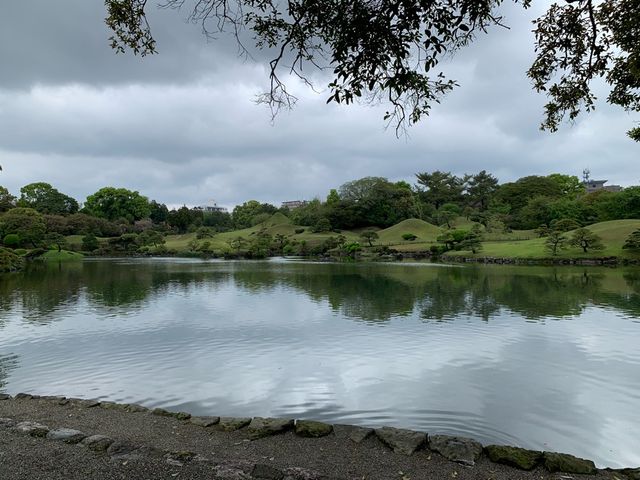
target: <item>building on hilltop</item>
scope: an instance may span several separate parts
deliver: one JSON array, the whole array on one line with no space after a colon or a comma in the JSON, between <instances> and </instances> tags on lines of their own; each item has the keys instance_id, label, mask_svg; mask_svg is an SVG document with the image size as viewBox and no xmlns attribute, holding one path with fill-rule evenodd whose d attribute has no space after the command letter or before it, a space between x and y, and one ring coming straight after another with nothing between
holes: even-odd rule
<instances>
[{"instance_id":1,"label":"building on hilltop","mask_svg":"<svg viewBox=\"0 0 640 480\"><path fill-rule=\"evenodd\" d=\"M294 201L288 201L282 202L281 208L286 208L290 210L293 209L305 206L309 203L305 200L296 200Z\"/></svg>"},{"instance_id":2,"label":"building on hilltop","mask_svg":"<svg viewBox=\"0 0 640 480\"><path fill-rule=\"evenodd\" d=\"M218 206L217 203L216 203L212 201L210 204L194 207L194 210L198 210L202 211L206 213L211 213L215 212L222 213L227 213L228 211L226 207Z\"/></svg>"},{"instance_id":3,"label":"building on hilltop","mask_svg":"<svg viewBox=\"0 0 640 480\"><path fill-rule=\"evenodd\" d=\"M585 187L587 193L591 193L603 190L611 192L619 192L623 190L623 187L619 185L611 185L607 186L603 185L609 180L594 180L590 179L590 171L586 168L583 172L583 182L582 182Z\"/></svg>"}]
</instances>

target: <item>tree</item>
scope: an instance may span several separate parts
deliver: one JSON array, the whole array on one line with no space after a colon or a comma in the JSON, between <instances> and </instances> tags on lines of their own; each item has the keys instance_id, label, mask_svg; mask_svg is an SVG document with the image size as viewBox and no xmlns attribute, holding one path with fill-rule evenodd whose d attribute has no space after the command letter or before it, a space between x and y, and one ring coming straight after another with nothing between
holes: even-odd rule
<instances>
[{"instance_id":1,"label":"tree","mask_svg":"<svg viewBox=\"0 0 640 480\"><path fill-rule=\"evenodd\" d=\"M316 224L312 226L311 231L314 233L319 233L328 232L332 230L332 228L331 224L327 218L323 217L324 218L320 218Z\"/></svg>"},{"instance_id":2,"label":"tree","mask_svg":"<svg viewBox=\"0 0 640 480\"><path fill-rule=\"evenodd\" d=\"M563 196L573 199L580 195L584 194L586 191L585 185L580 180L577 176L567 175L556 173L546 176L548 178L557 183Z\"/></svg>"},{"instance_id":3,"label":"tree","mask_svg":"<svg viewBox=\"0 0 640 480\"><path fill-rule=\"evenodd\" d=\"M468 195L469 203L481 211L485 211L488 207L491 199L497 190L499 182L497 178L483 170L478 173L473 175L469 175L465 177L465 187L467 195Z\"/></svg>"},{"instance_id":4,"label":"tree","mask_svg":"<svg viewBox=\"0 0 640 480\"><path fill-rule=\"evenodd\" d=\"M339 187L338 195L339 194L338 200L344 200L344 201L357 203L363 201L372 196L375 187L380 184L388 183L388 179L381 177L373 177L365 177L345 183Z\"/></svg>"},{"instance_id":5,"label":"tree","mask_svg":"<svg viewBox=\"0 0 640 480\"><path fill-rule=\"evenodd\" d=\"M236 229L241 229L251 227L253 218L260 214L266 213L267 214L272 215L277 212L278 209L273 205L266 203L261 203L255 200L249 200L241 205L237 205L233 210L232 215L233 222Z\"/></svg>"},{"instance_id":6,"label":"tree","mask_svg":"<svg viewBox=\"0 0 640 480\"><path fill-rule=\"evenodd\" d=\"M79 207L78 202L70 196L63 194L49 184L44 182L36 182L24 186L20 189L21 195L17 203L21 207L31 208L45 214L56 214L60 215L77 213Z\"/></svg>"},{"instance_id":7,"label":"tree","mask_svg":"<svg viewBox=\"0 0 640 480\"><path fill-rule=\"evenodd\" d=\"M640 229L639 229L632 232L627 238L622 248L631 250L636 251L640 251Z\"/></svg>"},{"instance_id":8,"label":"tree","mask_svg":"<svg viewBox=\"0 0 640 480\"><path fill-rule=\"evenodd\" d=\"M165 245L166 241L163 234L155 230L147 230L138 235L137 242L139 245L144 246L152 245L157 248L160 245Z\"/></svg>"},{"instance_id":9,"label":"tree","mask_svg":"<svg viewBox=\"0 0 640 480\"><path fill-rule=\"evenodd\" d=\"M99 241L93 233L87 233L82 239L82 250L88 252L93 252L99 248Z\"/></svg>"},{"instance_id":10,"label":"tree","mask_svg":"<svg viewBox=\"0 0 640 480\"><path fill-rule=\"evenodd\" d=\"M585 228L580 228L575 230L571 238L571 245L582 248L584 254L590 250L600 250L604 249L601 239L598 235L589 230Z\"/></svg>"},{"instance_id":11,"label":"tree","mask_svg":"<svg viewBox=\"0 0 640 480\"><path fill-rule=\"evenodd\" d=\"M455 203L460 202L464 186L463 180L449 172L435 171L431 173L425 172L416 174L419 191L423 201L428 204L432 204L438 210L444 203Z\"/></svg>"},{"instance_id":12,"label":"tree","mask_svg":"<svg viewBox=\"0 0 640 480\"><path fill-rule=\"evenodd\" d=\"M463 240L459 243L458 248L460 250L470 251L475 254L482 250L482 246L483 236L479 225L475 224L469 232L464 236Z\"/></svg>"},{"instance_id":13,"label":"tree","mask_svg":"<svg viewBox=\"0 0 640 480\"><path fill-rule=\"evenodd\" d=\"M10 194L10 192L4 187L0 185L0 213L11 209L15 207L16 197Z\"/></svg>"},{"instance_id":14,"label":"tree","mask_svg":"<svg viewBox=\"0 0 640 480\"><path fill-rule=\"evenodd\" d=\"M369 247L373 247L373 241L378 240L379 236L376 231L370 230L364 230L360 235L361 238L368 243Z\"/></svg>"},{"instance_id":15,"label":"tree","mask_svg":"<svg viewBox=\"0 0 640 480\"><path fill-rule=\"evenodd\" d=\"M151 210L148 199L140 194L136 191L131 191L124 188L104 187L93 194L88 196L84 205L84 209L89 213L94 216L107 219L112 221L121 219L125 219L130 223L140 219L149 217Z\"/></svg>"},{"instance_id":16,"label":"tree","mask_svg":"<svg viewBox=\"0 0 640 480\"><path fill-rule=\"evenodd\" d=\"M66 238L62 235L54 232L50 232L45 235L44 241L49 247L53 246L57 247L59 253L64 248L67 244Z\"/></svg>"},{"instance_id":17,"label":"tree","mask_svg":"<svg viewBox=\"0 0 640 480\"><path fill-rule=\"evenodd\" d=\"M4 236L8 234L17 234L20 238L22 242L27 243L36 248L40 246L44 237L46 230L45 223L42 215L34 209L28 208L23 208L19 207L8 211L4 214L0 220L0 236Z\"/></svg>"},{"instance_id":18,"label":"tree","mask_svg":"<svg viewBox=\"0 0 640 480\"><path fill-rule=\"evenodd\" d=\"M562 232L558 231L550 231L546 238L544 243L545 249L551 253L551 255L556 256L559 252L561 250L567 247L568 239L564 236Z\"/></svg>"},{"instance_id":19,"label":"tree","mask_svg":"<svg viewBox=\"0 0 640 480\"><path fill-rule=\"evenodd\" d=\"M166 222L168 218L169 210L165 204L161 204L153 200L149 204L149 217L154 224L160 224Z\"/></svg>"},{"instance_id":20,"label":"tree","mask_svg":"<svg viewBox=\"0 0 640 480\"><path fill-rule=\"evenodd\" d=\"M379 2L339 1L331 3L300 0L281 2L274 0L165 0L163 7L184 9L191 4L189 20L200 24L208 38L216 38L220 32L232 32L243 52L250 53L248 45L253 40L256 49L276 52L269 64L270 89L260 98L276 111L283 106L291 106L297 99L288 92L279 74L283 69L311 83L310 68L330 69L333 73L327 101L348 104L362 98L372 101L385 100L391 105L384 118L399 126L418 122L442 96L458 85L455 81L446 77L438 67L440 60L451 55L494 26L504 26L503 19L497 10L502 0L442 0L409 3L399 0ZM563 5L553 3L536 24L536 58L527 73L535 89L549 96L542 128L555 131L566 115L572 121L582 110L591 111L596 103L589 84L595 79L604 78L612 88L607 101L631 111L640 111L640 72L637 67L640 50L640 34L635 26L640 25L640 11L637 0L567 0ZM105 0L107 11L106 24L112 30L111 45L118 53L130 49L137 55L156 53L156 43L146 16L147 0ZM629 132L632 138L640 141L640 127ZM527 9L532 0L513 0ZM245 30L250 32L250 40L241 36Z\"/></svg>"},{"instance_id":21,"label":"tree","mask_svg":"<svg viewBox=\"0 0 640 480\"><path fill-rule=\"evenodd\" d=\"M445 232L437 237L437 241L444 244L447 250L453 250L458 249L459 245L466 239L469 233L467 230L452 229Z\"/></svg>"}]
</instances>

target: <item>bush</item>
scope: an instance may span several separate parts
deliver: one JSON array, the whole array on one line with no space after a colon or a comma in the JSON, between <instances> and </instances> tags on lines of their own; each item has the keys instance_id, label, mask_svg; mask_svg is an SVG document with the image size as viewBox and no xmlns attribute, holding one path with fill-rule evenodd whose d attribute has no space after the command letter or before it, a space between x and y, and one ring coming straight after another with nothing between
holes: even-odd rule
<instances>
[{"instance_id":1,"label":"bush","mask_svg":"<svg viewBox=\"0 0 640 480\"><path fill-rule=\"evenodd\" d=\"M20 244L20 239L19 235L15 234L9 234L4 237L3 242L4 245L10 248L15 248L19 246Z\"/></svg>"},{"instance_id":2,"label":"bush","mask_svg":"<svg viewBox=\"0 0 640 480\"><path fill-rule=\"evenodd\" d=\"M418 238L417 237L415 234L411 233L406 233L402 235L402 238L407 241L413 241Z\"/></svg>"},{"instance_id":3,"label":"bush","mask_svg":"<svg viewBox=\"0 0 640 480\"><path fill-rule=\"evenodd\" d=\"M24 263L22 257L16 255L14 251L0 247L0 272L11 272L19 270L23 267Z\"/></svg>"},{"instance_id":4,"label":"bush","mask_svg":"<svg viewBox=\"0 0 640 480\"><path fill-rule=\"evenodd\" d=\"M295 234L300 234L304 232L306 230L303 228L296 228L295 230Z\"/></svg>"},{"instance_id":5,"label":"bush","mask_svg":"<svg viewBox=\"0 0 640 480\"><path fill-rule=\"evenodd\" d=\"M310 229L314 233L318 233L327 232L331 231L331 225L328 219L326 218L322 218Z\"/></svg>"},{"instance_id":6,"label":"bush","mask_svg":"<svg viewBox=\"0 0 640 480\"><path fill-rule=\"evenodd\" d=\"M196 238L198 239L211 238L215 236L215 229L214 229L210 227L201 227L197 229L196 234Z\"/></svg>"},{"instance_id":7,"label":"bush","mask_svg":"<svg viewBox=\"0 0 640 480\"><path fill-rule=\"evenodd\" d=\"M14 249L13 252L15 254L21 256L25 255L27 252L27 250L22 248L17 248L19 249Z\"/></svg>"},{"instance_id":8,"label":"bush","mask_svg":"<svg viewBox=\"0 0 640 480\"><path fill-rule=\"evenodd\" d=\"M82 251L93 252L99 248L99 242L95 235L89 233L82 238Z\"/></svg>"}]
</instances>

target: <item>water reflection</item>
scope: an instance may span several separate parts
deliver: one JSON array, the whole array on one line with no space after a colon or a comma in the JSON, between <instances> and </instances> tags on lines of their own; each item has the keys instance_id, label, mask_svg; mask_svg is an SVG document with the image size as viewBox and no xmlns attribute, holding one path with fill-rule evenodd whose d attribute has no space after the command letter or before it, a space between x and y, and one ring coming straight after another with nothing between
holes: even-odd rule
<instances>
[{"instance_id":1,"label":"water reflection","mask_svg":"<svg viewBox=\"0 0 640 480\"><path fill-rule=\"evenodd\" d=\"M416 266L389 265L289 263L258 262L248 263L210 262L155 263L148 261L90 261L60 266L34 265L26 273L3 276L0 282L0 311L6 312L19 308L25 319L40 322L52 321L84 296L98 312L118 313L118 309L129 312L144 308L148 302L172 292L178 294L204 288L214 288L231 284L245 292L255 294L273 292L286 287L301 292L316 302L327 302L334 311L352 319L383 323L394 317L411 316L417 308L420 317L427 321L451 320L461 315L476 317L488 321L504 309L532 320L576 316L588 305L608 305L631 314L640 312L640 273L627 271L564 268L456 267L432 268ZM0 327L5 316L0 313Z\"/></svg>"},{"instance_id":2,"label":"water reflection","mask_svg":"<svg viewBox=\"0 0 640 480\"><path fill-rule=\"evenodd\" d=\"M636 347L640 329L640 277L633 269L474 267L389 264L323 264L279 261L242 262L167 260L101 260L53 267L37 266L24 273L0 277L0 390L92 397L186 410L199 414L298 416L343 423L404 426L434 432L466 434L485 442L511 443L533 448L556 449L596 459L603 466L640 464L633 437L640 427L640 353Z\"/></svg>"}]
</instances>

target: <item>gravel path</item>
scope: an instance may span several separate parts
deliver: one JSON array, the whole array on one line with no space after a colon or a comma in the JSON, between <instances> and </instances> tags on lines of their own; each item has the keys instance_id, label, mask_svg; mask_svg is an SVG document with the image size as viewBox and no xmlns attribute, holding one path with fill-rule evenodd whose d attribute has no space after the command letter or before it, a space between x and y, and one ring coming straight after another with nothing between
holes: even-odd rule
<instances>
[{"instance_id":1,"label":"gravel path","mask_svg":"<svg viewBox=\"0 0 640 480\"><path fill-rule=\"evenodd\" d=\"M471 467L449 461L437 453L423 448L409 456L395 453L372 434L358 444L350 439L351 427L335 427L333 433L320 438L304 438L291 431L250 441L247 427L231 432L222 431L218 425L206 427L196 425L189 420L154 414L148 411L128 412L112 404L95 405L85 401L50 399L0 399L0 479L50 480L123 479L231 479L235 480L261 478L276 480L355 479L384 479L407 480L428 479L537 480L554 479L561 480L586 478L628 480L620 472L598 471L596 475L583 475L549 472L541 466L527 472L491 462L483 456ZM86 436L103 435L118 442L105 451L95 451L82 444L67 443L18 432L15 426L24 421L41 423L50 430L65 428L78 430Z\"/></svg>"}]
</instances>

